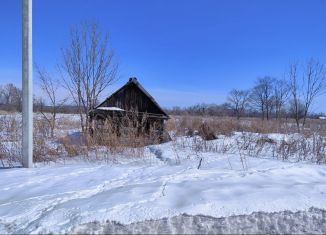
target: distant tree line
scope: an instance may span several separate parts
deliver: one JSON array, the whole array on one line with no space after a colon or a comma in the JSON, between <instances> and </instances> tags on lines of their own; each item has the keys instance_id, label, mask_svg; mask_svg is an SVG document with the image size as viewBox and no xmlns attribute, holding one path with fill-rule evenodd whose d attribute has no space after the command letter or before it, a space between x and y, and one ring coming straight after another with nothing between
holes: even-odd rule
<instances>
[{"instance_id":1,"label":"distant tree line","mask_svg":"<svg viewBox=\"0 0 326 235\"><path fill-rule=\"evenodd\" d=\"M228 116L232 115L232 112L229 107L225 104L217 105L219 104L209 104L201 103L203 104L199 104L187 107L180 107L176 106L171 108L166 108L165 111L171 115L187 115L210 116Z\"/></svg>"},{"instance_id":2,"label":"distant tree line","mask_svg":"<svg viewBox=\"0 0 326 235\"><path fill-rule=\"evenodd\" d=\"M21 88L20 88L15 85L11 83L8 84L0 85L0 110L11 112L21 112L22 106L22 92ZM33 101L33 109L35 112L39 112L50 113L53 111L53 107L49 102L45 102L44 98L40 97L34 96ZM56 106L58 114L59 113L78 113L78 108L76 105L70 104L65 103L61 105L61 102L60 105Z\"/></svg>"},{"instance_id":3,"label":"distant tree line","mask_svg":"<svg viewBox=\"0 0 326 235\"><path fill-rule=\"evenodd\" d=\"M176 107L167 110L168 113L176 115L186 114L199 115L233 116L239 119L242 117L259 117L263 120L289 118L293 118L296 123L298 131L305 126L308 117L318 117L311 109L316 98L326 93L326 69L324 65L317 60L312 58L305 63L296 63L290 64L289 68L285 76L281 79L268 76L260 77L256 79L255 84L252 88L246 90L238 89L233 89L229 92L226 103L221 105L211 104L200 104L184 108Z\"/></svg>"}]
</instances>

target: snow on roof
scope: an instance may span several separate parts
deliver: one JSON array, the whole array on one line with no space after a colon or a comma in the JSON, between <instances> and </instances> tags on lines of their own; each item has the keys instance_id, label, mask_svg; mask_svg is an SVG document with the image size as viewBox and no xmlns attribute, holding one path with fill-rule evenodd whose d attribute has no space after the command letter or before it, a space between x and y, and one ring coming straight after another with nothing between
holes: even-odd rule
<instances>
[{"instance_id":1,"label":"snow on roof","mask_svg":"<svg viewBox=\"0 0 326 235\"><path fill-rule=\"evenodd\" d=\"M101 110L114 111L124 111L126 110L116 107L99 107L95 109Z\"/></svg>"}]
</instances>

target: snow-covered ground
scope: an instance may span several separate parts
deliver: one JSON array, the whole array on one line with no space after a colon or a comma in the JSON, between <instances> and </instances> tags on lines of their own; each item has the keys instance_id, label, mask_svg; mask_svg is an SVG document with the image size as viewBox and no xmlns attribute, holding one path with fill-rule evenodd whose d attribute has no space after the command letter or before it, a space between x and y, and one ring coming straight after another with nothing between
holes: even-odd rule
<instances>
[{"instance_id":1,"label":"snow-covered ground","mask_svg":"<svg viewBox=\"0 0 326 235\"><path fill-rule=\"evenodd\" d=\"M78 234L92 233L99 234L325 234L326 228L326 210L322 210L317 208L310 208L309 210L293 212L289 211L285 211L269 213L263 212L257 212L247 215L238 215L218 218L201 215L188 215L184 214L176 216L154 220L149 220L128 224L123 224L113 221L107 221L103 223L97 221L89 223L83 224L75 228L72 232Z\"/></svg>"},{"instance_id":2,"label":"snow-covered ground","mask_svg":"<svg viewBox=\"0 0 326 235\"><path fill-rule=\"evenodd\" d=\"M44 233L48 232L57 233L80 231L81 225L94 222L103 224L108 220L128 224L153 219L169 218L185 213L189 215L201 215L217 217L225 217L235 215L248 215L257 211L271 212L307 210L311 207L326 209L326 166L313 164L284 162L277 160L247 157L245 170L238 154L201 153L194 155L187 151L177 152L172 142L148 147L143 158L130 158L121 156L118 161L111 163L93 163L75 160L63 163L39 164L34 169L24 169L20 168L0 170L0 233ZM201 169L197 169L201 158Z\"/></svg>"}]
</instances>

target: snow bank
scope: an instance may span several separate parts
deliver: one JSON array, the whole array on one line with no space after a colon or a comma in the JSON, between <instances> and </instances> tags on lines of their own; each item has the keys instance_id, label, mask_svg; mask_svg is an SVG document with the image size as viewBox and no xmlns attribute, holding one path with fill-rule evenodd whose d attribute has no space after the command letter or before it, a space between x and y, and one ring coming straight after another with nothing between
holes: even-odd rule
<instances>
[{"instance_id":1,"label":"snow bank","mask_svg":"<svg viewBox=\"0 0 326 235\"><path fill-rule=\"evenodd\" d=\"M185 214L173 217L134 223L126 225L112 221L108 221L104 223L94 222L88 223L77 227L71 232L79 234L93 233L100 234L304 234L326 234L326 211L315 208L311 208L307 211L300 211L296 212L286 211L271 213L259 212L255 212L249 215L242 215L217 218L200 215L194 216Z\"/></svg>"}]
</instances>

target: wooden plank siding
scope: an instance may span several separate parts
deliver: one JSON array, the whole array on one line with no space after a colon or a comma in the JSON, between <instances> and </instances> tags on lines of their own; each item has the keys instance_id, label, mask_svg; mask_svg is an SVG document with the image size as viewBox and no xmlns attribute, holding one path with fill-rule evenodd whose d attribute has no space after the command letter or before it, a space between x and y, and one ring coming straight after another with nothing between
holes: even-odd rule
<instances>
[{"instance_id":1,"label":"wooden plank siding","mask_svg":"<svg viewBox=\"0 0 326 235\"><path fill-rule=\"evenodd\" d=\"M169 119L169 117L158 104L155 100L139 83L136 78L130 78L128 82L99 105L97 106L95 110L100 107L115 107L120 108L128 112L132 112L145 113L149 114L154 117L154 116L159 117L165 119Z\"/></svg>"},{"instance_id":2,"label":"wooden plank siding","mask_svg":"<svg viewBox=\"0 0 326 235\"><path fill-rule=\"evenodd\" d=\"M98 107L117 107L123 109L127 111L132 111L144 113L162 114L160 110L157 107L151 100L149 97L148 97L139 89L137 87L134 83L130 83L126 87L113 95Z\"/></svg>"}]
</instances>

